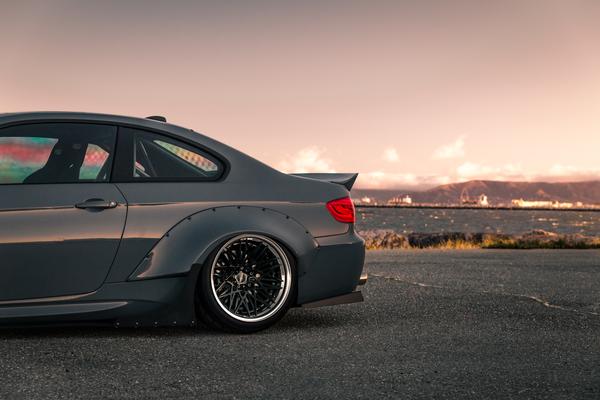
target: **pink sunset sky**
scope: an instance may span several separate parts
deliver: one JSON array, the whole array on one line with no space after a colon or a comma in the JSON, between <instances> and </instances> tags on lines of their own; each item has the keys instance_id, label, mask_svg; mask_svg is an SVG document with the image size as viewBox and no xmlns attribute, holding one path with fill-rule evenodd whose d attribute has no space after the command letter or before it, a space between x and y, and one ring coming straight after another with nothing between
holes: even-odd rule
<instances>
[{"instance_id":1,"label":"pink sunset sky","mask_svg":"<svg viewBox=\"0 0 600 400\"><path fill-rule=\"evenodd\" d=\"M35 110L74 110L143 116L161 114L173 122L205 133L286 172L360 172L359 188L414 188L474 179L569 181L600 178L600 1L585 1L375 1L284 1L49 1L3 3L0 30L0 112Z\"/></svg>"}]
</instances>

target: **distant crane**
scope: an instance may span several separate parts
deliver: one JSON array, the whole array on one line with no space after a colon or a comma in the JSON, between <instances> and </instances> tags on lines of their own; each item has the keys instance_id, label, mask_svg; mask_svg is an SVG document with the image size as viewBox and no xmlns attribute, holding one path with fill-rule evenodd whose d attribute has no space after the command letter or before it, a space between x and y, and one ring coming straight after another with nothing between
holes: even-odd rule
<instances>
[{"instance_id":1,"label":"distant crane","mask_svg":"<svg viewBox=\"0 0 600 400\"><path fill-rule=\"evenodd\" d=\"M478 203L476 199L472 199L469 194L468 190L465 186L462 190L460 197L460 203L464 205L478 204L476 203Z\"/></svg>"},{"instance_id":2,"label":"distant crane","mask_svg":"<svg viewBox=\"0 0 600 400\"><path fill-rule=\"evenodd\" d=\"M468 190L465 186L462 191L460 197L460 201L462 205L476 205L480 206L485 207L489 206L488 197L484 194L483 193L476 197L472 198L469 194Z\"/></svg>"}]
</instances>

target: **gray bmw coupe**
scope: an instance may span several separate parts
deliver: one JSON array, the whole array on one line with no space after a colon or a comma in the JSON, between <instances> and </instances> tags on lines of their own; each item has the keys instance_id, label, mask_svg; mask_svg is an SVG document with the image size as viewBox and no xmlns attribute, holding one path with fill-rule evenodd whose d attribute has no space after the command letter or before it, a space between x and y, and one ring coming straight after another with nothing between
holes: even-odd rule
<instances>
[{"instance_id":1,"label":"gray bmw coupe","mask_svg":"<svg viewBox=\"0 0 600 400\"><path fill-rule=\"evenodd\" d=\"M363 299L357 287L363 284L364 242L354 231L355 211L348 194L358 174L283 174L228 146L193 131L167 123L163 117L136 118L84 113L47 112L39 113L0 114L0 324L12 326L83 323L123 326L192 326L200 322L212 327L237 332L252 332L268 327L282 317L290 307L312 307L357 302Z\"/></svg>"}]
</instances>

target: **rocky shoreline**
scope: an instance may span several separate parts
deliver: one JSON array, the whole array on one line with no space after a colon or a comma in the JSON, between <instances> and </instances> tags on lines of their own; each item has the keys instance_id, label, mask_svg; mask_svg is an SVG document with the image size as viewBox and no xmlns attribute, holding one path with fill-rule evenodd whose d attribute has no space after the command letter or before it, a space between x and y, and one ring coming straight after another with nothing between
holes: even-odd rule
<instances>
[{"instance_id":1,"label":"rocky shoreline","mask_svg":"<svg viewBox=\"0 0 600 400\"><path fill-rule=\"evenodd\" d=\"M365 240L367 250L394 249L425 249L430 248L463 249L475 248L492 249L600 249L600 238L574 234L565 235L541 230L536 230L520 235L513 235L490 233L474 233L452 232L428 233L416 233L401 234L391 230L368 230L358 232Z\"/></svg>"}]
</instances>

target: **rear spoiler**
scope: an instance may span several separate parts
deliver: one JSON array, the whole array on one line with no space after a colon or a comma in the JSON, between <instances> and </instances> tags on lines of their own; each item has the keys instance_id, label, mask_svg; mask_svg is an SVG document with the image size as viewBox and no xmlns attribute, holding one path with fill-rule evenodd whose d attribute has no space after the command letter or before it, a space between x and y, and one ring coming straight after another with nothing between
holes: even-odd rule
<instances>
[{"instance_id":1,"label":"rear spoiler","mask_svg":"<svg viewBox=\"0 0 600 400\"><path fill-rule=\"evenodd\" d=\"M332 183L339 184L345 187L349 190L351 190L359 174L357 173L300 173L291 175L299 177L313 179Z\"/></svg>"}]
</instances>

